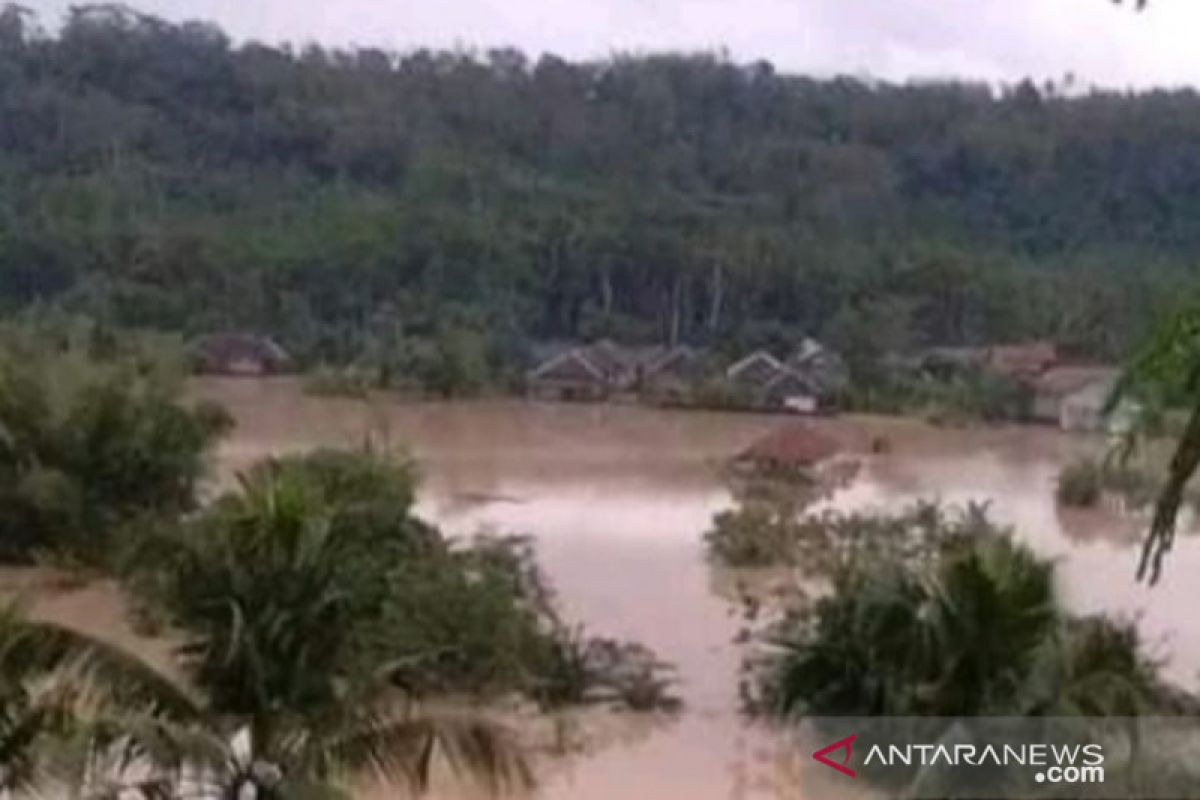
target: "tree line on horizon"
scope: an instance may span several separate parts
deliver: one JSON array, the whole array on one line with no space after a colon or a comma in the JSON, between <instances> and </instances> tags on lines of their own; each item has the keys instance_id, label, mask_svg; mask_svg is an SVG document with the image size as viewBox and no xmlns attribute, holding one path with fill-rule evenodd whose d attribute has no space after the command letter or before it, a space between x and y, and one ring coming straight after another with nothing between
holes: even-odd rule
<instances>
[{"instance_id":1,"label":"tree line on horizon","mask_svg":"<svg viewBox=\"0 0 1200 800\"><path fill-rule=\"evenodd\" d=\"M196 334L226 328L273 333L305 363L352 361L368 352L430 352L494 374L520 361L536 340L610 336L631 341L683 341L730 349L783 345L807 334L829 340L857 363L926 345L1051 338L1092 359L1120 357L1190 280L1200 233L1200 97L1190 89L1128 93L1024 82L1000 89L968 80L906 84L782 74L766 61L738 65L716 54L619 55L585 63L497 48L488 52L236 45L211 23L170 23L115 4L74 6L52 35L30 11L9 5L0 22L0 311L52 304L108 323Z\"/></svg>"}]
</instances>

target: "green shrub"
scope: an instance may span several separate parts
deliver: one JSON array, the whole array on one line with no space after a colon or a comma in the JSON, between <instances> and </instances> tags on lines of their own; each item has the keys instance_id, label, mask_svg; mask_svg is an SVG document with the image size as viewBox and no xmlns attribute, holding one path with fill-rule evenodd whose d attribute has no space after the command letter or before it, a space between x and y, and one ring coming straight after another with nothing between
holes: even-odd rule
<instances>
[{"instance_id":1,"label":"green shrub","mask_svg":"<svg viewBox=\"0 0 1200 800\"><path fill-rule=\"evenodd\" d=\"M1056 589L1054 562L1040 557L982 516L975 517L971 530L940 526L942 543L920 559L869 558L845 563L835 571L831 591L813 603L792 603L787 613L761 633L762 649L748 659L747 703L753 711L789 718L803 715L921 717L1103 715L1127 716L1175 707L1174 693L1159 680L1155 662L1143 653L1134 627L1100 617L1075 617L1066 611Z\"/></svg>"}]
</instances>

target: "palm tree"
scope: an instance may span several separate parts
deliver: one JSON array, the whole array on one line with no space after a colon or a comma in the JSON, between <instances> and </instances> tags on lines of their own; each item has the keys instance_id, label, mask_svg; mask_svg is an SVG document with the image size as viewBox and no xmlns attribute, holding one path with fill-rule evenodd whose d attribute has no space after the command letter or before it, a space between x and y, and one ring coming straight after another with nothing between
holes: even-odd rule
<instances>
[{"instance_id":1,"label":"palm tree","mask_svg":"<svg viewBox=\"0 0 1200 800\"><path fill-rule=\"evenodd\" d=\"M761 676L770 710L783 715L931 717L1014 716L1062 714L1131 715L1149 708L1162 709L1167 694L1156 678L1155 667L1140 654L1136 630L1101 618L1074 619L1063 614L1054 590L1053 565L1002 534L953 540L930 564L860 566L837 578L833 593L818 601L811 611L784 621L773 642L778 647Z\"/></svg>"},{"instance_id":2,"label":"palm tree","mask_svg":"<svg viewBox=\"0 0 1200 800\"><path fill-rule=\"evenodd\" d=\"M234 797L249 785L257 798L341 793L347 777L364 770L418 792L427 785L435 759L441 757L492 786L529 783L528 769L509 733L477 714L431 710L396 689L396 665L383 657L376 645L381 583L379 574L397 548L416 547L398 517L377 530L367 521L387 518L355 502L350 526L330 492L312 482L312 475L282 464L271 464L243 477L240 490L221 499L192 525L157 533L139 550L136 586L165 611L168 622L186 636L180 652L185 670L207 701L203 724L159 728L154 734L176 750L178 764L203 769L203 796Z\"/></svg>"},{"instance_id":3,"label":"palm tree","mask_svg":"<svg viewBox=\"0 0 1200 800\"><path fill-rule=\"evenodd\" d=\"M45 781L62 778L61 770L49 769L51 750L61 755L69 741L88 741L93 753L121 738L114 721L121 715L174 716L195 714L196 706L188 692L131 654L67 628L29 619L17 604L0 607L0 796L28 790Z\"/></svg>"}]
</instances>

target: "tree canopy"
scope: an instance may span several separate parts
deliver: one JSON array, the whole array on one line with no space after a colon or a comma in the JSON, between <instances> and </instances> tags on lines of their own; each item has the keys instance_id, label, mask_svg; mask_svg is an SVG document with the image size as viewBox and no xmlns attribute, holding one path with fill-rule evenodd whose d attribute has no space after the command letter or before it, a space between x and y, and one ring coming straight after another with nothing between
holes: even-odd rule
<instances>
[{"instance_id":1,"label":"tree canopy","mask_svg":"<svg viewBox=\"0 0 1200 800\"><path fill-rule=\"evenodd\" d=\"M1131 93L1087 90L1071 80L999 88L965 81L900 85L856 78L819 79L778 73L768 62L737 64L718 54L623 55L580 63L503 48L485 52L237 45L210 23L171 24L118 5L74 6L53 35L29 12L10 5L0 23L0 310L48 300L117 323L195 332L234 327L271 331L304 361L374 359L446 391L466 389L518 358L531 340L609 334L631 339L679 338L729 346L768 341L782 329L862 342L886 317L890 341L919 345L1049 336L1098 356L1119 355L1184 278L1200 239L1199 99L1192 90Z\"/></svg>"}]
</instances>

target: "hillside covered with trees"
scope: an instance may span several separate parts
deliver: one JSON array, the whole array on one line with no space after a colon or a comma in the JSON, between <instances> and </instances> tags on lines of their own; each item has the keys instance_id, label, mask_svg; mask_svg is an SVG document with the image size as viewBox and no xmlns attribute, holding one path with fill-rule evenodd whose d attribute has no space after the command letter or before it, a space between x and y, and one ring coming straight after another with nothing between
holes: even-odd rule
<instances>
[{"instance_id":1,"label":"hillside covered with trees","mask_svg":"<svg viewBox=\"0 0 1200 800\"><path fill-rule=\"evenodd\" d=\"M628 341L684 341L731 349L817 335L859 360L918 346L1049 337L1096 358L1122 356L1158 310L1187 284L1200 242L1200 100L1193 90L1128 94L1028 83L1002 89L968 83L892 85L851 78L821 80L779 73L768 63L736 64L714 55L619 56L589 64L514 51L402 53L238 45L208 23L169 24L119 6L77 6L60 25L10 5L0 16L0 308L9 312L48 302L117 326L150 327L195 334L224 328L273 333L304 363L361 359L450 362L466 386L480 370L497 376L539 340L611 335Z\"/></svg>"}]
</instances>

